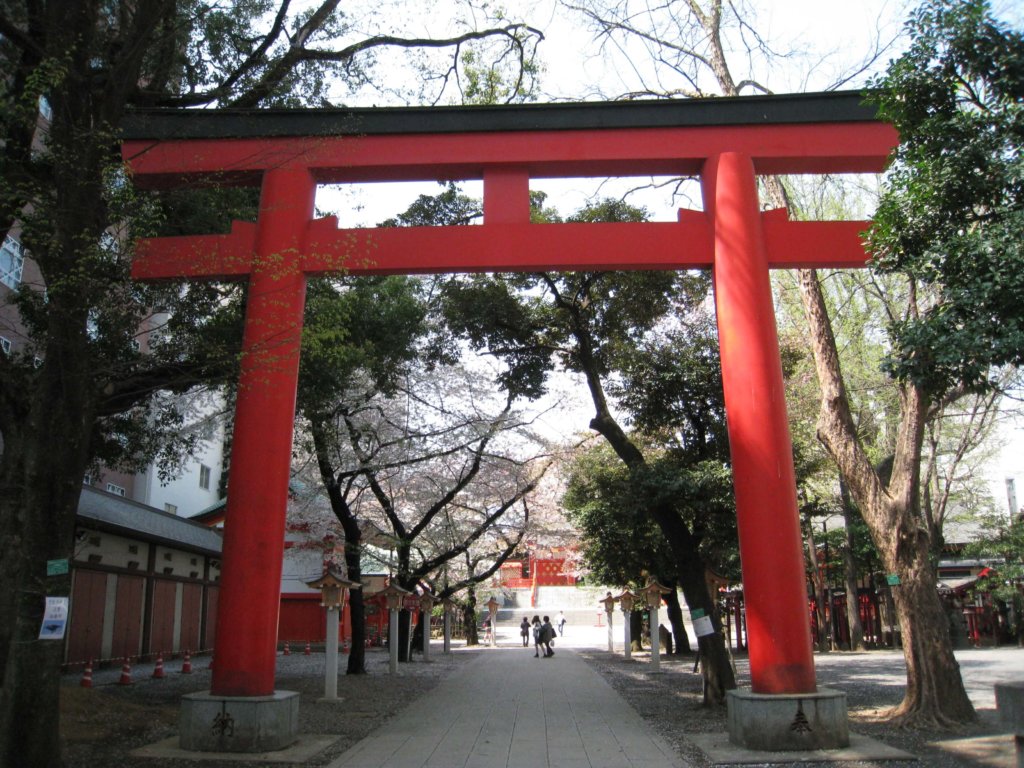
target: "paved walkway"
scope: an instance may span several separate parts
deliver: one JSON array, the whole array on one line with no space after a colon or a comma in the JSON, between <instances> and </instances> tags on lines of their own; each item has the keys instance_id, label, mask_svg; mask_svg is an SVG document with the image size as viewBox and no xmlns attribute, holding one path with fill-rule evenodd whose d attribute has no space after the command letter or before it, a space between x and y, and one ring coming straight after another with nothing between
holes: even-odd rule
<instances>
[{"instance_id":1,"label":"paved walkway","mask_svg":"<svg viewBox=\"0 0 1024 768\"><path fill-rule=\"evenodd\" d=\"M667 745L607 683L570 649L557 648L554 658L534 658L531 648L488 649L429 693L330 764L330 768L594 768L680 768L682 764Z\"/></svg>"}]
</instances>

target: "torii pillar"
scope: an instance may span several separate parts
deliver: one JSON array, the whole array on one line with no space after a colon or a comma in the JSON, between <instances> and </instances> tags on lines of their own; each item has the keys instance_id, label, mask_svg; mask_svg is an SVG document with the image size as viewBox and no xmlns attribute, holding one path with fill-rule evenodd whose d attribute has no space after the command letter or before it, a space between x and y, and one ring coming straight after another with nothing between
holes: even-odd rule
<instances>
[{"instance_id":1,"label":"torii pillar","mask_svg":"<svg viewBox=\"0 0 1024 768\"><path fill-rule=\"evenodd\" d=\"M701 175L705 211L712 221L714 243L713 279L724 395L731 452L748 631L752 690L728 692L730 741L740 746L762 750L832 749L849 746L845 693L817 688L815 678L792 452L768 262L753 162L748 155L728 151L708 158Z\"/></svg>"},{"instance_id":2,"label":"torii pillar","mask_svg":"<svg viewBox=\"0 0 1024 768\"><path fill-rule=\"evenodd\" d=\"M278 750L291 745L297 739L299 693L274 689L277 634L288 487L307 274L301 269L301 238L314 211L315 181L306 169L283 167L264 172L253 254L249 268L249 287L235 417L223 551L224 561L235 565L223 570L217 618L217 652L210 691L184 696L180 722L180 747L200 751L247 752Z\"/></svg>"}]
</instances>

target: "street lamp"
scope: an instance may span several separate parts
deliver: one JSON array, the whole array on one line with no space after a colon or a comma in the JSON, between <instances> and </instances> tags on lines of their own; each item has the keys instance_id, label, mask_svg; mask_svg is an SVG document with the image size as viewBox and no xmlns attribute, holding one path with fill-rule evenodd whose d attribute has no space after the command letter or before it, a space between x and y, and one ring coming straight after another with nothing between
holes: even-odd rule
<instances>
[{"instance_id":1,"label":"street lamp","mask_svg":"<svg viewBox=\"0 0 1024 768\"><path fill-rule=\"evenodd\" d=\"M609 590L604 598L599 601L604 605L607 618L607 631L608 653L614 653L613 628L613 612L616 599Z\"/></svg>"},{"instance_id":2,"label":"street lamp","mask_svg":"<svg viewBox=\"0 0 1024 768\"><path fill-rule=\"evenodd\" d=\"M627 660L631 658L631 613L638 596L631 592L628 587L615 599L619 602L624 618L624 656Z\"/></svg>"},{"instance_id":3,"label":"street lamp","mask_svg":"<svg viewBox=\"0 0 1024 768\"><path fill-rule=\"evenodd\" d=\"M649 622L651 638L651 672L655 673L660 672L660 661L659 610L662 594L671 590L652 577L642 590L642 593L646 599L650 612Z\"/></svg>"},{"instance_id":4,"label":"street lamp","mask_svg":"<svg viewBox=\"0 0 1024 768\"><path fill-rule=\"evenodd\" d=\"M398 612L405 597L410 596L410 592L393 584L389 584L378 593L384 595L389 612L389 649L390 653L389 670L392 675L397 672L398 650Z\"/></svg>"},{"instance_id":5,"label":"street lamp","mask_svg":"<svg viewBox=\"0 0 1024 768\"><path fill-rule=\"evenodd\" d=\"M360 588L360 584L341 577L328 566L320 578L306 583L309 587L321 590L321 606L327 610L327 629L325 642L326 664L324 701L337 701L338 651L339 617L343 609L346 590Z\"/></svg>"},{"instance_id":6,"label":"street lamp","mask_svg":"<svg viewBox=\"0 0 1024 768\"><path fill-rule=\"evenodd\" d=\"M498 608L500 604L493 595L492 595L486 604L489 612L490 622L491 646L496 648L496 616Z\"/></svg>"}]
</instances>

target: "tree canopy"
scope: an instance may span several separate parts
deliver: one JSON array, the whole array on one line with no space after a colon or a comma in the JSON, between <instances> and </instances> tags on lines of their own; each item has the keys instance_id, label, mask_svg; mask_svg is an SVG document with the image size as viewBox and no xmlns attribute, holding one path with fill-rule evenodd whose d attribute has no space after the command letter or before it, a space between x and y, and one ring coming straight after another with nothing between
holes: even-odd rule
<instances>
[{"instance_id":1,"label":"tree canopy","mask_svg":"<svg viewBox=\"0 0 1024 768\"><path fill-rule=\"evenodd\" d=\"M923 310L893 323L895 346L887 366L899 378L913 380L937 396L957 386L978 387L988 384L992 367L1024 364L1024 318L1020 298L1024 291L1024 161L1019 150L1024 143L1024 34L995 19L986 0L949 3L942 0L927 0L913 12L906 26L911 46L873 85L881 117L891 122L901 135L869 235L874 267L884 272L905 272L936 290L934 298Z\"/></svg>"}]
</instances>

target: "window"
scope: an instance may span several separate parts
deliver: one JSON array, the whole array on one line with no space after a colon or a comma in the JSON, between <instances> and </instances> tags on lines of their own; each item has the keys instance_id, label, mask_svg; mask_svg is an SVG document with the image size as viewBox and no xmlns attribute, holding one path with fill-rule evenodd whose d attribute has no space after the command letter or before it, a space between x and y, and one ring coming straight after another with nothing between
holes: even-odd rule
<instances>
[{"instance_id":1,"label":"window","mask_svg":"<svg viewBox=\"0 0 1024 768\"><path fill-rule=\"evenodd\" d=\"M126 493L125 488L112 483L107 482L106 487L106 491L113 494L124 497Z\"/></svg>"},{"instance_id":2,"label":"window","mask_svg":"<svg viewBox=\"0 0 1024 768\"><path fill-rule=\"evenodd\" d=\"M165 503L165 511L171 514L177 515L178 508L177 505L170 503Z\"/></svg>"},{"instance_id":3,"label":"window","mask_svg":"<svg viewBox=\"0 0 1024 768\"><path fill-rule=\"evenodd\" d=\"M203 464L200 465L199 482L200 489L208 490L210 489L211 475L211 468Z\"/></svg>"},{"instance_id":4,"label":"window","mask_svg":"<svg viewBox=\"0 0 1024 768\"><path fill-rule=\"evenodd\" d=\"M10 355L12 348L12 342L7 338L0 335L0 351L6 355Z\"/></svg>"},{"instance_id":5,"label":"window","mask_svg":"<svg viewBox=\"0 0 1024 768\"><path fill-rule=\"evenodd\" d=\"M0 253L0 282L13 289L17 288L21 284L24 260L24 252L20 242L8 235L4 240Z\"/></svg>"},{"instance_id":6,"label":"window","mask_svg":"<svg viewBox=\"0 0 1024 768\"><path fill-rule=\"evenodd\" d=\"M92 486L93 480L91 473L86 473L83 479L83 485Z\"/></svg>"}]
</instances>

